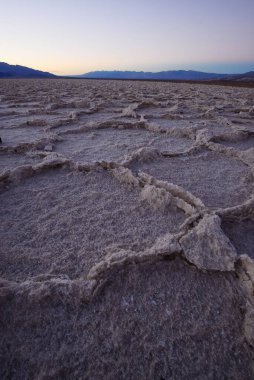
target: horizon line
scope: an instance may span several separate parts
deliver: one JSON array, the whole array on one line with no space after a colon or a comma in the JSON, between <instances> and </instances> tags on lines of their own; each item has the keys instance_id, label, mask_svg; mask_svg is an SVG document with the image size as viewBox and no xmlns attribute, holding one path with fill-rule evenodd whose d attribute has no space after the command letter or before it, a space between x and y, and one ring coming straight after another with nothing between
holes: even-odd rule
<instances>
[{"instance_id":1,"label":"horizon line","mask_svg":"<svg viewBox=\"0 0 254 380\"><path fill-rule=\"evenodd\" d=\"M24 64L17 63L13 64L2 61L0 63L4 63L13 66L21 66L29 68L35 70L47 72L53 74L57 76L78 76L87 74L95 72L127 72L146 73L150 73L154 74L159 73L171 71L173 72L177 71L190 72L200 72L209 74L228 75L233 75L242 74L254 71L254 62L249 62L235 63L237 62L229 63L193 63L189 65L182 65L184 64L174 65L174 68L166 68L154 70L144 69L139 69L123 68L125 69L117 68L91 68L90 70L84 71L77 73L63 73L62 69L58 70L41 68L35 68L36 66ZM220 65L222 67L226 65L230 66L240 66L245 65L250 67L235 69L234 71L225 68L223 72L219 68ZM207 69L204 67L200 67L205 65L206 66L218 66L213 69Z\"/></svg>"}]
</instances>

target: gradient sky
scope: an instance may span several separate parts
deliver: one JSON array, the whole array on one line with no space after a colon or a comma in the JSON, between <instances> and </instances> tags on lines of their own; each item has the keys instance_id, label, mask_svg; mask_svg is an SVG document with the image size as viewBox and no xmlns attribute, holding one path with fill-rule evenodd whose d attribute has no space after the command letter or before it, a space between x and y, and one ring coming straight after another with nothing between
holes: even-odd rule
<instances>
[{"instance_id":1,"label":"gradient sky","mask_svg":"<svg viewBox=\"0 0 254 380\"><path fill-rule=\"evenodd\" d=\"M95 70L112 70L117 69L155 71L174 69L192 69L206 71L234 73L254 70L254 0L96 0L0 0L0 60L12 64L19 64L58 74L78 74Z\"/></svg>"}]
</instances>

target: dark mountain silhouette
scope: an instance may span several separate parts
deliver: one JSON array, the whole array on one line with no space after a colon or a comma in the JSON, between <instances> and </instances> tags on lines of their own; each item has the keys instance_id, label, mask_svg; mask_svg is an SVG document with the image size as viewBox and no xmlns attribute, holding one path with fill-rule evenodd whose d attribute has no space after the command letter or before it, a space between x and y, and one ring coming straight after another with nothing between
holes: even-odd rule
<instances>
[{"instance_id":1,"label":"dark mountain silhouette","mask_svg":"<svg viewBox=\"0 0 254 380\"><path fill-rule=\"evenodd\" d=\"M23 78L21 77L28 78L37 78L35 77L48 78L54 77L56 76L50 73L41 71L26 67L18 65L10 65L6 63L2 62L0 62L0 78Z\"/></svg>"},{"instance_id":2,"label":"dark mountain silhouette","mask_svg":"<svg viewBox=\"0 0 254 380\"><path fill-rule=\"evenodd\" d=\"M156 80L174 80L189 81L195 80L199 81L208 80L235 81L250 82L254 82L254 70L243 74L225 74L209 73L190 70L176 70L156 72L132 71L124 71L116 70L114 71L93 71L79 75L67 76L70 77L80 78L123 79L133 79ZM49 73L18 65L10 65L0 61L0 78L56 78L59 76Z\"/></svg>"},{"instance_id":3,"label":"dark mountain silhouette","mask_svg":"<svg viewBox=\"0 0 254 380\"><path fill-rule=\"evenodd\" d=\"M248 72L241 74L228 75L223 79L229 80L240 81L244 81L248 82L250 81L254 81L254 71L249 71L251 72Z\"/></svg>"},{"instance_id":4,"label":"dark mountain silhouette","mask_svg":"<svg viewBox=\"0 0 254 380\"><path fill-rule=\"evenodd\" d=\"M163 71L155 73L151 72L147 72L139 71L141 72L131 71L94 71L79 75L78 77L89 78L102 78L123 79L135 79L168 80L200 80L217 79L224 78L229 74L224 74L208 73L196 71L188 70L189 71L183 70L176 70L171 71Z\"/></svg>"}]
</instances>

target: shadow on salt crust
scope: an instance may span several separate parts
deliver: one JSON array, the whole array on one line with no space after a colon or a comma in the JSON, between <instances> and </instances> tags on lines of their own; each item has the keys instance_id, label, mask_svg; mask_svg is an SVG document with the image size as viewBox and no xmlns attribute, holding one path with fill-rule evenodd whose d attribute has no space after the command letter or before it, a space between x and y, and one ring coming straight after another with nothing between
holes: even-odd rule
<instances>
[{"instance_id":1,"label":"shadow on salt crust","mask_svg":"<svg viewBox=\"0 0 254 380\"><path fill-rule=\"evenodd\" d=\"M184 220L184 213L177 209L168 207L164 212L152 209L141 197L139 190L120 183L104 170L88 173L69 172L63 169L54 169L25 180L17 186L13 186L7 191L2 192L0 198L2 222L1 227L1 276L6 278L20 281L43 273L62 274L75 278L85 275L89 269L107 253L107 249L112 249L116 246L137 250L141 250L153 244L158 237L168 232L175 232Z\"/></svg>"},{"instance_id":2,"label":"shadow on salt crust","mask_svg":"<svg viewBox=\"0 0 254 380\"><path fill-rule=\"evenodd\" d=\"M224 232L229 238L236 249L239 255L247 254L254 260L254 219L244 219L246 220L224 221L221 226Z\"/></svg>"}]
</instances>

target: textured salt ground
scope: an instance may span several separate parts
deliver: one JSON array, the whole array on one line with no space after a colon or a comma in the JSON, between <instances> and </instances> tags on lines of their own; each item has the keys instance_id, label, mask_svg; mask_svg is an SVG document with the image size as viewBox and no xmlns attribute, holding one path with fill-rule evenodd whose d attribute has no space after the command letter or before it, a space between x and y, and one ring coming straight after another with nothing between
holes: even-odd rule
<instances>
[{"instance_id":1,"label":"textured salt ground","mask_svg":"<svg viewBox=\"0 0 254 380\"><path fill-rule=\"evenodd\" d=\"M0 116L0 127L5 128L10 128L19 127L26 124L29 125L29 123L33 123L34 119L41 120L41 126L44 126L46 123L43 116L43 112L39 110L35 110L31 109L31 110L24 109L24 110L21 114L20 110L15 110L15 114L7 116ZM28 113L31 112L31 114Z\"/></svg>"},{"instance_id":2,"label":"textured salt ground","mask_svg":"<svg viewBox=\"0 0 254 380\"><path fill-rule=\"evenodd\" d=\"M19 107L2 105L1 107L0 105L0 117L1 125L3 124L1 123L8 121L10 115L11 117L12 115L12 120L19 117L21 118L24 116L26 116L28 112L28 108L26 107ZM30 111L30 109L32 110L34 108L29 108Z\"/></svg>"},{"instance_id":3,"label":"textured salt ground","mask_svg":"<svg viewBox=\"0 0 254 380\"><path fill-rule=\"evenodd\" d=\"M1 217L2 221L0 229L1 247L1 262L0 277L21 281L43 273L64 274L74 278L85 275L89 269L105 255L110 247L116 246L136 250L142 250L153 244L158 237L168 232L174 232L184 220L184 212L169 207L163 212L152 209L141 198L139 191L127 185L121 184L103 169L92 173L71 173L63 169L55 169L25 180L21 184L1 193L0 198Z\"/></svg>"},{"instance_id":4,"label":"textured salt ground","mask_svg":"<svg viewBox=\"0 0 254 380\"><path fill-rule=\"evenodd\" d=\"M36 107L4 107L0 109L0 126L9 128L10 127L17 127L21 124L31 120L35 118L35 115L37 115L37 118L41 118L42 116L47 114L40 108Z\"/></svg>"},{"instance_id":5,"label":"textured salt ground","mask_svg":"<svg viewBox=\"0 0 254 380\"><path fill-rule=\"evenodd\" d=\"M61 140L61 135L62 133L66 133L68 131L74 131L80 128L81 125L79 121L71 120L70 118L66 118L61 121L53 123L50 124L52 125L48 125L47 131L48 131L55 134L59 134Z\"/></svg>"},{"instance_id":6,"label":"textured salt ground","mask_svg":"<svg viewBox=\"0 0 254 380\"><path fill-rule=\"evenodd\" d=\"M37 157L30 157L24 154L7 153L1 152L0 153L0 173L6 170L13 169L16 167L25 165L29 164L34 165L42 160Z\"/></svg>"},{"instance_id":7,"label":"textured salt ground","mask_svg":"<svg viewBox=\"0 0 254 380\"><path fill-rule=\"evenodd\" d=\"M142 115L146 118L149 119L154 117L154 118L158 117L157 118L161 117L166 111L167 110L166 106L165 108L158 105L159 106L153 107L154 106L146 107L142 107L137 109L137 113L140 115Z\"/></svg>"},{"instance_id":8,"label":"textured salt ground","mask_svg":"<svg viewBox=\"0 0 254 380\"><path fill-rule=\"evenodd\" d=\"M224 221L222 224L222 228L224 232L229 238L239 254L246 254L254 260L254 219L245 219L247 220Z\"/></svg>"},{"instance_id":9,"label":"textured salt ground","mask_svg":"<svg viewBox=\"0 0 254 380\"><path fill-rule=\"evenodd\" d=\"M184 105L172 105L172 108L171 106L165 107L159 106L156 108L151 108L138 110L138 113L143 115L143 116L149 120L150 119L166 119L171 120L178 119L182 119L184 114L186 114L186 119L194 119L198 116L197 112L192 112L195 110L189 108Z\"/></svg>"},{"instance_id":10,"label":"textured salt ground","mask_svg":"<svg viewBox=\"0 0 254 380\"><path fill-rule=\"evenodd\" d=\"M166 129L178 128L183 129L187 127L195 127L195 123L194 125L193 121L179 120L168 119L164 118L154 117L149 117L151 118L147 118L147 119L149 123L153 123L161 127L162 128L168 130Z\"/></svg>"},{"instance_id":11,"label":"textured salt ground","mask_svg":"<svg viewBox=\"0 0 254 380\"><path fill-rule=\"evenodd\" d=\"M191 140L167 136L140 129L118 129L109 128L105 129L98 129L90 132L75 134L65 134L60 136L65 140L56 144L55 151L73 159L79 161L94 161L99 160L116 161L132 153L136 150L143 147L151 147L162 151L179 152L186 150L192 146Z\"/></svg>"},{"instance_id":12,"label":"textured salt ground","mask_svg":"<svg viewBox=\"0 0 254 380\"><path fill-rule=\"evenodd\" d=\"M248 167L237 159L223 155L217 152L203 151L204 152L182 157L163 158L147 162L137 162L131 165L131 168L136 171L140 170L149 174L158 179L168 181L178 185L189 191L202 200L207 207L213 208L234 206L244 202L251 194L253 190L253 183L251 180L250 171Z\"/></svg>"},{"instance_id":13,"label":"textured salt ground","mask_svg":"<svg viewBox=\"0 0 254 380\"><path fill-rule=\"evenodd\" d=\"M0 194L1 236L1 260L3 281L0 286L0 351L0 378L42 378L177 379L253 379L252 319L246 324L246 304L253 301L252 295L244 292L242 285L251 272L251 263L246 274L239 257L236 266L241 272L198 271L176 256L185 257L183 252L171 256L172 260L158 262L160 256L147 258L148 264L125 265L118 271L112 268L104 274L106 283L87 305L85 294L86 282L76 278L85 277L90 267L104 258L107 252L119 252L120 247L137 251L152 245L157 238L169 231L176 232L185 219L182 212L169 208L164 212L152 209L140 198L139 190L120 183L107 171L84 173L61 169L47 170L43 173L10 185ZM63 135L59 132L86 126L96 133L99 125L116 126L126 123L139 124L141 114L146 113L148 122L162 120L160 127L177 136L185 135L195 137L195 130L206 129L197 143L212 137L214 142L223 135L235 137L230 121L244 130L254 131L251 116L244 111L253 107L253 90L197 85L143 82L71 80L37 80L0 80L0 113L17 112L0 118L0 127L21 125L29 121L28 131L42 129L31 125L41 119L46 123L45 130L55 126L51 131L69 140L75 156L75 143L71 141L73 134ZM237 205L253 194L253 184L249 168L239 160L222 154L200 150L198 154L158 160L156 154L139 158L150 160L146 164L138 162L133 166L135 170L142 165L154 168L154 176L172 176L172 183L179 183L213 207ZM222 228L240 255L245 253L253 258L253 220L243 220L241 213L235 222L223 221ZM4 154L5 162L13 168L21 163L24 155ZM214 254L205 240L199 237L203 255ZM122 112L135 102L138 106L136 113L123 116ZM192 140L173 140L170 149L179 152L179 145ZM159 151L163 143L169 136L157 133ZM211 241L218 247L219 242L212 232ZM17 285L6 283L4 279L18 281ZM144 107L146 100L152 106ZM191 252L194 257L201 252ZM248 136L248 147L252 139ZM247 212L252 214L251 205ZM98 283L103 284L103 277Z\"/></svg>"},{"instance_id":14,"label":"textured salt ground","mask_svg":"<svg viewBox=\"0 0 254 380\"><path fill-rule=\"evenodd\" d=\"M236 148L240 150L246 150L252 148L254 148L254 136L253 136L239 141L221 141L220 143L224 145L225 146Z\"/></svg>"},{"instance_id":15,"label":"textured salt ground","mask_svg":"<svg viewBox=\"0 0 254 380\"><path fill-rule=\"evenodd\" d=\"M198 126L199 128L197 129L204 129L208 130L209 136L209 138L212 138L218 136L218 138L223 135L230 136L228 135L232 135L232 130L228 127L224 127L219 124L220 123L214 122L206 121L203 126L199 124Z\"/></svg>"},{"instance_id":16,"label":"textured salt ground","mask_svg":"<svg viewBox=\"0 0 254 380\"><path fill-rule=\"evenodd\" d=\"M28 143L32 142L37 139L40 139L44 137L44 132L42 129L33 127L24 128L19 127L21 128L6 128L0 129L0 136L2 140L2 142L1 146L15 146L21 143Z\"/></svg>"},{"instance_id":17,"label":"textured salt ground","mask_svg":"<svg viewBox=\"0 0 254 380\"><path fill-rule=\"evenodd\" d=\"M2 343L0 348L2 360L0 367L1 378L19 379L23 378L82 379L124 379L128 380L155 379L215 379L250 380L254 378L253 359L250 348L242 339L243 310L245 302L238 289L236 277L230 273L203 273L184 263L179 258L172 261L163 261L152 264L132 265L113 273L101 291L90 303L86 304L81 300L78 288L69 293L67 283L59 295L43 293L42 287L28 295L26 291L17 293L5 305L1 305L1 328Z\"/></svg>"},{"instance_id":18,"label":"textured salt ground","mask_svg":"<svg viewBox=\"0 0 254 380\"><path fill-rule=\"evenodd\" d=\"M251 123L248 119L248 122L243 123L244 129L245 129L253 134L254 132L254 124L253 120Z\"/></svg>"},{"instance_id":19,"label":"textured salt ground","mask_svg":"<svg viewBox=\"0 0 254 380\"><path fill-rule=\"evenodd\" d=\"M120 113L121 112L114 112L114 113L107 111L98 111L85 115L81 115L79 118L80 122L84 123L85 124L92 122L102 122L110 120L113 118L119 117Z\"/></svg>"},{"instance_id":20,"label":"textured salt ground","mask_svg":"<svg viewBox=\"0 0 254 380\"><path fill-rule=\"evenodd\" d=\"M179 120L163 118L150 118L148 123L153 123L159 126L164 130L171 130L174 128L175 131L179 130L183 134L185 129L195 132L204 129L208 131L209 138L216 136L218 136L230 134L230 129L229 129L209 120L205 120L203 121L199 119L187 120Z\"/></svg>"},{"instance_id":21,"label":"textured salt ground","mask_svg":"<svg viewBox=\"0 0 254 380\"><path fill-rule=\"evenodd\" d=\"M33 97L24 99L25 97L24 95L23 97L23 101L21 102L15 101L16 97L14 97L13 102L8 101L6 98L6 97L0 95L0 110L3 109L14 108L18 110L27 110L27 108L34 108L39 106L40 102L36 101L35 102Z\"/></svg>"}]
</instances>

